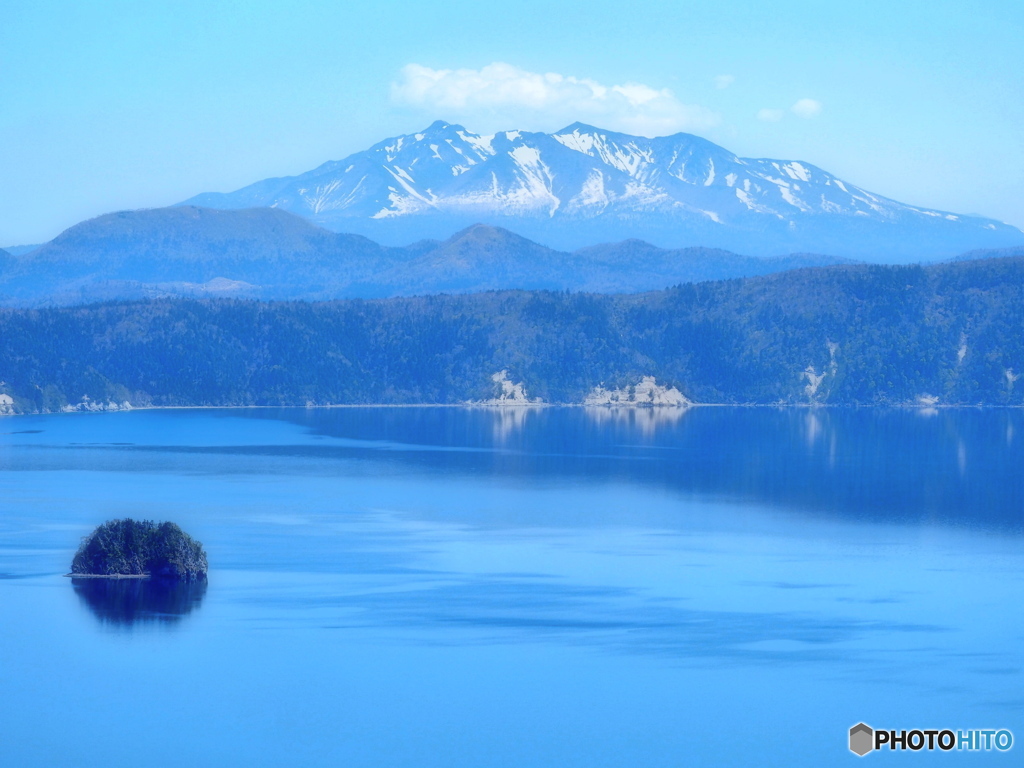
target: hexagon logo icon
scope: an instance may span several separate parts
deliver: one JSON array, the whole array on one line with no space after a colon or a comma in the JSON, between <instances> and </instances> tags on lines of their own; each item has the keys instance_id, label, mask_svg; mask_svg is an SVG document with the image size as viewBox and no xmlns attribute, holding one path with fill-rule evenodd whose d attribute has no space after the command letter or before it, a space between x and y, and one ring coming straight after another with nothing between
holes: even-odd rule
<instances>
[{"instance_id":1,"label":"hexagon logo icon","mask_svg":"<svg viewBox=\"0 0 1024 768\"><path fill-rule=\"evenodd\" d=\"M864 756L868 753L873 750L873 729L865 723L861 722L851 728L849 732L849 749L858 756Z\"/></svg>"}]
</instances>

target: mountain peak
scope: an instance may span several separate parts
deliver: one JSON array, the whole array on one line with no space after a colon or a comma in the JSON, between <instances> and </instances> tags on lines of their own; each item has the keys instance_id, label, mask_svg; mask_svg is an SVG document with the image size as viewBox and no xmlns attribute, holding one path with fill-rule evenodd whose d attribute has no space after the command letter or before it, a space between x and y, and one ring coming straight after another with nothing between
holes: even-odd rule
<instances>
[{"instance_id":1,"label":"mountain peak","mask_svg":"<svg viewBox=\"0 0 1024 768\"><path fill-rule=\"evenodd\" d=\"M533 242L505 228L481 223L476 223L457 232L445 241L445 245L468 241L502 241L524 245L537 246Z\"/></svg>"},{"instance_id":2,"label":"mountain peak","mask_svg":"<svg viewBox=\"0 0 1024 768\"><path fill-rule=\"evenodd\" d=\"M594 126L578 121L567 126L560 130L555 132L555 135L578 133L600 134L615 133L613 132L605 131Z\"/></svg>"},{"instance_id":3,"label":"mountain peak","mask_svg":"<svg viewBox=\"0 0 1024 768\"><path fill-rule=\"evenodd\" d=\"M450 132L466 132L464 126L447 122L442 120L436 120L420 133L428 135Z\"/></svg>"}]
</instances>

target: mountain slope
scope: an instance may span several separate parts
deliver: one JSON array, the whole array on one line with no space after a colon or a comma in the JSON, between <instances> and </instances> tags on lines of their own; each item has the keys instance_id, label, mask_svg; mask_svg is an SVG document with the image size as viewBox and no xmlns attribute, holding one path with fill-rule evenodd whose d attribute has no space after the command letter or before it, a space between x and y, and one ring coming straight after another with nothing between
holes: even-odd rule
<instances>
[{"instance_id":1,"label":"mountain slope","mask_svg":"<svg viewBox=\"0 0 1024 768\"><path fill-rule=\"evenodd\" d=\"M825 256L760 259L715 250L667 251L634 241L573 253L558 252L499 228L474 225L443 241L422 240L404 248L387 248L361 236L331 232L279 209L214 210L190 207L112 213L77 225L28 255L3 257L0 273L0 303L17 306L75 303L170 296L300 299L370 298L433 293L510 289L557 289L620 292L660 289L673 284L695 280L763 274L787 268L829 264L837 260Z\"/></svg>"},{"instance_id":2,"label":"mountain slope","mask_svg":"<svg viewBox=\"0 0 1024 768\"><path fill-rule=\"evenodd\" d=\"M71 227L52 241L21 257L0 278L0 289L7 303L69 303L117 298L169 295L235 295L279 297L298 295L333 295L355 279L390 262L391 251L361 236L332 233L288 213L270 209L232 211L179 207L108 214ZM265 286L274 286L268 295Z\"/></svg>"},{"instance_id":3,"label":"mountain slope","mask_svg":"<svg viewBox=\"0 0 1024 768\"><path fill-rule=\"evenodd\" d=\"M805 162L738 157L713 143L687 133L652 139L611 132L577 123L553 134L510 131L484 137L438 120L423 132L388 139L340 161L332 161L299 176L265 180L231 193L206 193L190 199L186 204L229 209L269 206L286 210L338 231L357 232L394 245L423 237L437 237L477 222L506 227L555 248L575 249L603 241L640 238L669 247L696 246L724 248L756 255L774 255L798 251L823 252L876 261L899 261L948 257L972 248L992 248L1024 244L1024 232L1000 222L910 206L866 191Z\"/></svg>"}]
</instances>

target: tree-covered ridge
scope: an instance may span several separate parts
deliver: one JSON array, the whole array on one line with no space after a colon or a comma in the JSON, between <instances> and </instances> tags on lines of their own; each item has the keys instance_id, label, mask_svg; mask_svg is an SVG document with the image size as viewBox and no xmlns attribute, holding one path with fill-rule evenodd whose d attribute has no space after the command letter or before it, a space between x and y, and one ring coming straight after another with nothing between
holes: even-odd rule
<instances>
[{"instance_id":1,"label":"tree-covered ridge","mask_svg":"<svg viewBox=\"0 0 1024 768\"><path fill-rule=\"evenodd\" d=\"M596 385L621 386L651 376L700 403L954 404L1024 404L1024 340L1024 258L1006 258L928 266L844 266L801 270L750 279L682 285L665 291L631 295L525 291L312 303L223 300L170 300L0 312L0 376L18 411L39 411L127 402L135 406L459 403L493 397L495 371L525 385L526 395L552 403L579 403Z\"/></svg>"},{"instance_id":2,"label":"tree-covered ridge","mask_svg":"<svg viewBox=\"0 0 1024 768\"><path fill-rule=\"evenodd\" d=\"M166 522L158 524L151 521L137 521L127 518L105 522L84 539L72 562L72 575L115 576L150 576L191 580L205 578L208 570L207 556L201 544L193 539L174 523Z\"/></svg>"}]
</instances>

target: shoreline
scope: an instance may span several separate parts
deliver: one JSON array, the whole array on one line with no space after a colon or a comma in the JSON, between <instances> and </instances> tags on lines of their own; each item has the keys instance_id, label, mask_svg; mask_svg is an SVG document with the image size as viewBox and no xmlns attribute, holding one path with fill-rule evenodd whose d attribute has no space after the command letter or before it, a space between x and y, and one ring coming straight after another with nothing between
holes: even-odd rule
<instances>
[{"instance_id":1,"label":"shoreline","mask_svg":"<svg viewBox=\"0 0 1024 768\"><path fill-rule=\"evenodd\" d=\"M123 579L140 580L148 580L153 578L151 574L85 574L67 573L63 577L74 579L108 579L119 580Z\"/></svg>"},{"instance_id":2,"label":"shoreline","mask_svg":"<svg viewBox=\"0 0 1024 768\"><path fill-rule=\"evenodd\" d=\"M1024 410L1024 405L980 404L849 404L827 403L692 403L685 405L549 403L548 403L372 403L350 404L296 405L151 405L99 409L9 413L0 414L0 418L11 417L127 413L134 411L213 410L284 410L379 409L417 409L440 408L452 409L519 410L562 408L599 409L610 411L655 411L659 412L682 411L705 408L838 410L843 409L904 410L927 414L947 410Z\"/></svg>"}]
</instances>

